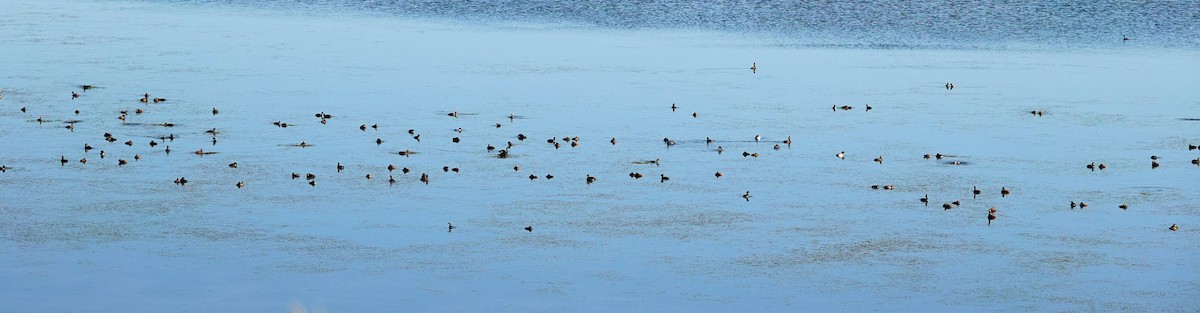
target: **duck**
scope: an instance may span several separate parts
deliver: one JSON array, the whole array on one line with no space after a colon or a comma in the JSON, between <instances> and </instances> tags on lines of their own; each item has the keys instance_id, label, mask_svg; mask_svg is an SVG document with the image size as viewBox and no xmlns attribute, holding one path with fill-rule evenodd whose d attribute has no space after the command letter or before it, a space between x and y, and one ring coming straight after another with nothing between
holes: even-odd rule
<instances>
[{"instance_id":1,"label":"duck","mask_svg":"<svg viewBox=\"0 0 1200 313\"><path fill-rule=\"evenodd\" d=\"M883 189L888 190L893 190L896 188L892 185L885 185L883 188Z\"/></svg>"},{"instance_id":2,"label":"duck","mask_svg":"<svg viewBox=\"0 0 1200 313\"><path fill-rule=\"evenodd\" d=\"M754 138L755 141L757 142L761 140L761 136L760 135L756 135Z\"/></svg>"},{"instance_id":3,"label":"duck","mask_svg":"<svg viewBox=\"0 0 1200 313\"><path fill-rule=\"evenodd\" d=\"M237 182L235 186L239 189L243 188L245 186L244 182L240 181L238 182Z\"/></svg>"},{"instance_id":4,"label":"duck","mask_svg":"<svg viewBox=\"0 0 1200 313\"><path fill-rule=\"evenodd\" d=\"M489 144L486 146L486 150L490 152L495 150L495 147L493 145Z\"/></svg>"},{"instance_id":5,"label":"duck","mask_svg":"<svg viewBox=\"0 0 1200 313\"><path fill-rule=\"evenodd\" d=\"M86 164L88 162L86 158L82 158L78 161L82 164Z\"/></svg>"},{"instance_id":6,"label":"duck","mask_svg":"<svg viewBox=\"0 0 1200 313\"><path fill-rule=\"evenodd\" d=\"M869 104L865 105L865 110L869 112L869 111L873 109L872 108Z\"/></svg>"},{"instance_id":7,"label":"duck","mask_svg":"<svg viewBox=\"0 0 1200 313\"><path fill-rule=\"evenodd\" d=\"M429 183L429 177L426 173L422 173L422 175L419 180L424 183L428 185Z\"/></svg>"},{"instance_id":8,"label":"duck","mask_svg":"<svg viewBox=\"0 0 1200 313\"><path fill-rule=\"evenodd\" d=\"M1172 231L1176 231L1180 228L1175 224L1174 224L1168 228L1168 229Z\"/></svg>"},{"instance_id":9,"label":"duck","mask_svg":"<svg viewBox=\"0 0 1200 313\"><path fill-rule=\"evenodd\" d=\"M453 117L458 117L458 112L452 112L448 113L448 116Z\"/></svg>"},{"instance_id":10,"label":"duck","mask_svg":"<svg viewBox=\"0 0 1200 313\"><path fill-rule=\"evenodd\" d=\"M883 163L883 158L881 155L874 159L874 162L881 164Z\"/></svg>"},{"instance_id":11,"label":"duck","mask_svg":"<svg viewBox=\"0 0 1200 313\"><path fill-rule=\"evenodd\" d=\"M746 201L748 202L752 196L751 196L749 191L746 191L742 196L745 200Z\"/></svg>"},{"instance_id":12,"label":"duck","mask_svg":"<svg viewBox=\"0 0 1200 313\"><path fill-rule=\"evenodd\" d=\"M723 174L719 171L718 171L713 175L717 178L719 178L723 176Z\"/></svg>"},{"instance_id":13,"label":"duck","mask_svg":"<svg viewBox=\"0 0 1200 313\"><path fill-rule=\"evenodd\" d=\"M924 154L923 157L925 159L931 159L932 157L932 155L930 154Z\"/></svg>"},{"instance_id":14,"label":"duck","mask_svg":"<svg viewBox=\"0 0 1200 313\"><path fill-rule=\"evenodd\" d=\"M513 169L515 173L516 172L519 171L519 165L514 165Z\"/></svg>"},{"instance_id":15,"label":"duck","mask_svg":"<svg viewBox=\"0 0 1200 313\"><path fill-rule=\"evenodd\" d=\"M401 170L403 174L406 174L410 172L410 169L406 167L403 167Z\"/></svg>"},{"instance_id":16,"label":"duck","mask_svg":"<svg viewBox=\"0 0 1200 313\"><path fill-rule=\"evenodd\" d=\"M233 162L229 164L228 163L228 167L233 168L238 168L238 164L237 162Z\"/></svg>"},{"instance_id":17,"label":"duck","mask_svg":"<svg viewBox=\"0 0 1200 313\"><path fill-rule=\"evenodd\" d=\"M536 175L532 175L532 174L527 177L531 180L534 180L538 178Z\"/></svg>"},{"instance_id":18,"label":"duck","mask_svg":"<svg viewBox=\"0 0 1200 313\"><path fill-rule=\"evenodd\" d=\"M699 113L695 112L692 114L693 118L698 118L698 114Z\"/></svg>"},{"instance_id":19,"label":"duck","mask_svg":"<svg viewBox=\"0 0 1200 313\"><path fill-rule=\"evenodd\" d=\"M949 210L953 208L953 206L952 205L948 203L944 203L942 207L943 207L944 210Z\"/></svg>"},{"instance_id":20,"label":"duck","mask_svg":"<svg viewBox=\"0 0 1200 313\"><path fill-rule=\"evenodd\" d=\"M997 218L997 216L995 215L997 211L995 207L991 207L989 210L988 217L987 215L988 222L989 227L991 223L991 222Z\"/></svg>"},{"instance_id":21,"label":"duck","mask_svg":"<svg viewBox=\"0 0 1200 313\"><path fill-rule=\"evenodd\" d=\"M1095 162L1089 163L1091 164L1086 165L1086 168L1093 171L1095 170Z\"/></svg>"},{"instance_id":22,"label":"duck","mask_svg":"<svg viewBox=\"0 0 1200 313\"><path fill-rule=\"evenodd\" d=\"M217 115L219 112L217 108L213 107L211 112L213 116L214 115Z\"/></svg>"},{"instance_id":23,"label":"duck","mask_svg":"<svg viewBox=\"0 0 1200 313\"><path fill-rule=\"evenodd\" d=\"M844 151L837 153L835 156L840 159L844 159L845 157L845 152Z\"/></svg>"},{"instance_id":24,"label":"duck","mask_svg":"<svg viewBox=\"0 0 1200 313\"><path fill-rule=\"evenodd\" d=\"M532 226L528 226L523 229L527 231L527 232L531 232L533 231L533 227Z\"/></svg>"},{"instance_id":25,"label":"duck","mask_svg":"<svg viewBox=\"0 0 1200 313\"><path fill-rule=\"evenodd\" d=\"M100 152L100 156L102 159L106 157L106 152L102 150Z\"/></svg>"},{"instance_id":26,"label":"duck","mask_svg":"<svg viewBox=\"0 0 1200 313\"><path fill-rule=\"evenodd\" d=\"M1097 167L1101 170L1105 170L1107 168L1106 165L1102 164L1101 164Z\"/></svg>"},{"instance_id":27,"label":"duck","mask_svg":"<svg viewBox=\"0 0 1200 313\"><path fill-rule=\"evenodd\" d=\"M338 162L336 166L337 173L338 172L340 172L344 170L344 166Z\"/></svg>"},{"instance_id":28,"label":"duck","mask_svg":"<svg viewBox=\"0 0 1200 313\"><path fill-rule=\"evenodd\" d=\"M710 144L714 142L714 139L710 138L711 137L706 137L706 144Z\"/></svg>"},{"instance_id":29,"label":"duck","mask_svg":"<svg viewBox=\"0 0 1200 313\"><path fill-rule=\"evenodd\" d=\"M1004 197L1010 194L1010 191L1004 187L1002 187L1001 192L1002 197Z\"/></svg>"},{"instance_id":30,"label":"duck","mask_svg":"<svg viewBox=\"0 0 1200 313\"><path fill-rule=\"evenodd\" d=\"M132 146L133 144L133 142L131 141L126 141L128 142L123 143L128 146Z\"/></svg>"},{"instance_id":31,"label":"duck","mask_svg":"<svg viewBox=\"0 0 1200 313\"><path fill-rule=\"evenodd\" d=\"M72 91L71 94L71 98L74 99L78 98L79 96L79 94L75 92Z\"/></svg>"},{"instance_id":32,"label":"duck","mask_svg":"<svg viewBox=\"0 0 1200 313\"><path fill-rule=\"evenodd\" d=\"M369 173L365 175L365 177L367 180L371 180L373 177L373 175Z\"/></svg>"},{"instance_id":33,"label":"duck","mask_svg":"<svg viewBox=\"0 0 1200 313\"><path fill-rule=\"evenodd\" d=\"M1119 208L1123 210L1127 210L1128 209L1128 205L1126 204L1122 204L1118 206Z\"/></svg>"},{"instance_id":34,"label":"duck","mask_svg":"<svg viewBox=\"0 0 1200 313\"><path fill-rule=\"evenodd\" d=\"M398 155L404 156L408 157L411 153L412 152L408 150L398 151Z\"/></svg>"},{"instance_id":35,"label":"duck","mask_svg":"<svg viewBox=\"0 0 1200 313\"><path fill-rule=\"evenodd\" d=\"M1079 205L1080 208L1085 208L1089 205L1083 202L1080 202Z\"/></svg>"},{"instance_id":36,"label":"duck","mask_svg":"<svg viewBox=\"0 0 1200 313\"><path fill-rule=\"evenodd\" d=\"M792 144L792 140L790 135L782 142L785 144L789 146Z\"/></svg>"},{"instance_id":37,"label":"duck","mask_svg":"<svg viewBox=\"0 0 1200 313\"><path fill-rule=\"evenodd\" d=\"M548 175L545 175L545 177L547 180L555 178L554 177L554 176L550 174L546 174Z\"/></svg>"},{"instance_id":38,"label":"duck","mask_svg":"<svg viewBox=\"0 0 1200 313\"><path fill-rule=\"evenodd\" d=\"M780 148L781 148L779 144L775 144L773 147L774 150L780 150Z\"/></svg>"},{"instance_id":39,"label":"duck","mask_svg":"<svg viewBox=\"0 0 1200 313\"><path fill-rule=\"evenodd\" d=\"M413 135L413 139L417 141L418 142L420 142L420 136L419 134L414 136Z\"/></svg>"},{"instance_id":40,"label":"duck","mask_svg":"<svg viewBox=\"0 0 1200 313\"><path fill-rule=\"evenodd\" d=\"M388 180L389 184L393 184L397 182L396 181L392 175L389 175L389 179Z\"/></svg>"},{"instance_id":41,"label":"duck","mask_svg":"<svg viewBox=\"0 0 1200 313\"><path fill-rule=\"evenodd\" d=\"M975 186L973 186L973 191L972 189L973 197L974 198L981 194L981 190L977 189L977 187Z\"/></svg>"},{"instance_id":42,"label":"duck","mask_svg":"<svg viewBox=\"0 0 1200 313\"><path fill-rule=\"evenodd\" d=\"M671 107L670 107L673 112L677 110L678 108L678 106L674 103L672 103Z\"/></svg>"},{"instance_id":43,"label":"duck","mask_svg":"<svg viewBox=\"0 0 1200 313\"><path fill-rule=\"evenodd\" d=\"M458 143L460 142L460 138L458 137L453 137L452 140L453 143Z\"/></svg>"},{"instance_id":44,"label":"duck","mask_svg":"<svg viewBox=\"0 0 1200 313\"><path fill-rule=\"evenodd\" d=\"M300 174L293 172L291 175L291 177L293 180L299 178L300 176Z\"/></svg>"},{"instance_id":45,"label":"duck","mask_svg":"<svg viewBox=\"0 0 1200 313\"><path fill-rule=\"evenodd\" d=\"M524 141L527 137L523 134L518 133L517 138L520 141Z\"/></svg>"},{"instance_id":46,"label":"duck","mask_svg":"<svg viewBox=\"0 0 1200 313\"><path fill-rule=\"evenodd\" d=\"M154 103L158 103L167 101L167 99L165 98L154 98L153 101Z\"/></svg>"},{"instance_id":47,"label":"duck","mask_svg":"<svg viewBox=\"0 0 1200 313\"><path fill-rule=\"evenodd\" d=\"M375 142L377 145L381 145L384 141L380 138L377 138Z\"/></svg>"},{"instance_id":48,"label":"duck","mask_svg":"<svg viewBox=\"0 0 1200 313\"><path fill-rule=\"evenodd\" d=\"M509 155L509 153L507 149L503 150L500 150L497 156L499 158L507 158Z\"/></svg>"},{"instance_id":49,"label":"duck","mask_svg":"<svg viewBox=\"0 0 1200 313\"><path fill-rule=\"evenodd\" d=\"M716 150L719 153L717 154L721 154L723 152L723 148L720 146L718 146Z\"/></svg>"},{"instance_id":50,"label":"duck","mask_svg":"<svg viewBox=\"0 0 1200 313\"><path fill-rule=\"evenodd\" d=\"M1075 209L1077 205L1074 201L1070 201L1070 205L1071 209Z\"/></svg>"},{"instance_id":51,"label":"duck","mask_svg":"<svg viewBox=\"0 0 1200 313\"><path fill-rule=\"evenodd\" d=\"M443 169L444 172L449 172L449 168L448 166L444 166Z\"/></svg>"},{"instance_id":52,"label":"duck","mask_svg":"<svg viewBox=\"0 0 1200 313\"><path fill-rule=\"evenodd\" d=\"M592 176L593 175L588 174L585 180L587 184L591 184L595 182L596 181L596 177Z\"/></svg>"},{"instance_id":53,"label":"duck","mask_svg":"<svg viewBox=\"0 0 1200 313\"><path fill-rule=\"evenodd\" d=\"M134 158L135 161L137 161L141 159L140 155L139 154L135 154L133 158Z\"/></svg>"},{"instance_id":54,"label":"duck","mask_svg":"<svg viewBox=\"0 0 1200 313\"><path fill-rule=\"evenodd\" d=\"M390 172L395 170L397 168L394 165L390 164L387 166L387 170Z\"/></svg>"},{"instance_id":55,"label":"duck","mask_svg":"<svg viewBox=\"0 0 1200 313\"><path fill-rule=\"evenodd\" d=\"M921 203L922 201L927 207L929 202L928 194L925 195L925 196L919 199Z\"/></svg>"},{"instance_id":56,"label":"duck","mask_svg":"<svg viewBox=\"0 0 1200 313\"><path fill-rule=\"evenodd\" d=\"M127 161L123 159L118 159L118 165L121 166L122 166L127 164Z\"/></svg>"},{"instance_id":57,"label":"duck","mask_svg":"<svg viewBox=\"0 0 1200 313\"><path fill-rule=\"evenodd\" d=\"M961 205L961 201L957 200L950 203L952 204L952 205L956 207L960 206Z\"/></svg>"},{"instance_id":58,"label":"duck","mask_svg":"<svg viewBox=\"0 0 1200 313\"><path fill-rule=\"evenodd\" d=\"M365 131L367 127L365 124L361 124L359 128L361 132L362 131Z\"/></svg>"},{"instance_id":59,"label":"duck","mask_svg":"<svg viewBox=\"0 0 1200 313\"><path fill-rule=\"evenodd\" d=\"M152 140L149 142L149 146L152 147L154 147L158 145L158 143Z\"/></svg>"},{"instance_id":60,"label":"duck","mask_svg":"<svg viewBox=\"0 0 1200 313\"><path fill-rule=\"evenodd\" d=\"M670 178L662 174L660 174L660 183L662 183L670 180Z\"/></svg>"},{"instance_id":61,"label":"duck","mask_svg":"<svg viewBox=\"0 0 1200 313\"><path fill-rule=\"evenodd\" d=\"M611 145L615 145L617 142L616 138L614 136L610 141Z\"/></svg>"},{"instance_id":62,"label":"duck","mask_svg":"<svg viewBox=\"0 0 1200 313\"><path fill-rule=\"evenodd\" d=\"M307 180L314 180L316 177L317 176L311 173L307 173L305 177L306 177Z\"/></svg>"},{"instance_id":63,"label":"duck","mask_svg":"<svg viewBox=\"0 0 1200 313\"><path fill-rule=\"evenodd\" d=\"M448 232L452 232L452 230L456 228L453 224L448 222L448 228L447 226Z\"/></svg>"},{"instance_id":64,"label":"duck","mask_svg":"<svg viewBox=\"0 0 1200 313\"><path fill-rule=\"evenodd\" d=\"M756 63L752 63L752 67L750 68L752 71L752 73L756 73L757 69Z\"/></svg>"},{"instance_id":65,"label":"duck","mask_svg":"<svg viewBox=\"0 0 1200 313\"><path fill-rule=\"evenodd\" d=\"M311 186L315 187L316 183L315 180L311 180L307 183Z\"/></svg>"}]
</instances>

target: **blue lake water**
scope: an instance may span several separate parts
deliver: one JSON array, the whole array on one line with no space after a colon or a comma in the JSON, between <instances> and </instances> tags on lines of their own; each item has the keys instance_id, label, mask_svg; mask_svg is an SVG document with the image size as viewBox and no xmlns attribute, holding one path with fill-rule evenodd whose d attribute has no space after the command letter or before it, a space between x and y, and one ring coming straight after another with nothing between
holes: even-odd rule
<instances>
[{"instance_id":1,"label":"blue lake water","mask_svg":"<svg viewBox=\"0 0 1200 313\"><path fill-rule=\"evenodd\" d=\"M302 1L82 1L0 3L0 141L0 234L0 305L7 312L149 311L153 312L650 311L1187 311L1200 307L1198 176L1200 129L1200 34L1197 2L1091 3L898 2L854 3L476 2L462 3ZM512 141L511 158L498 159L485 146L502 148ZM315 174L315 187L290 173ZM140 104L143 93L168 101ZM941 161L921 158L934 152L950 155ZM987 216L991 206L999 211L989 227ZM332 114L323 125L314 113ZM561 138L578 136L578 148Z\"/></svg>"}]
</instances>

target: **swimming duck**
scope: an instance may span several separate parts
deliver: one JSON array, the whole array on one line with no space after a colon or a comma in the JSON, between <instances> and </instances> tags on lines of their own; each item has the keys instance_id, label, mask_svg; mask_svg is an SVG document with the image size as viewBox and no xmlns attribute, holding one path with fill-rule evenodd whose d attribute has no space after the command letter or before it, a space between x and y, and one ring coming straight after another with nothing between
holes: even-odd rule
<instances>
[{"instance_id":1,"label":"swimming duck","mask_svg":"<svg viewBox=\"0 0 1200 313\"><path fill-rule=\"evenodd\" d=\"M344 170L344 166L338 162L336 166L337 173L338 172L340 172Z\"/></svg>"},{"instance_id":2,"label":"swimming duck","mask_svg":"<svg viewBox=\"0 0 1200 313\"><path fill-rule=\"evenodd\" d=\"M745 200L746 201L748 202L752 196L751 196L749 191L746 191L742 196Z\"/></svg>"},{"instance_id":3,"label":"swimming duck","mask_svg":"<svg viewBox=\"0 0 1200 313\"><path fill-rule=\"evenodd\" d=\"M845 154L844 151L843 151L836 154L836 157L840 159L844 159L845 158Z\"/></svg>"},{"instance_id":4,"label":"swimming duck","mask_svg":"<svg viewBox=\"0 0 1200 313\"><path fill-rule=\"evenodd\" d=\"M975 186L973 186L973 191L972 189L973 197L974 198L981 194L981 190L977 189L977 187Z\"/></svg>"},{"instance_id":5,"label":"swimming duck","mask_svg":"<svg viewBox=\"0 0 1200 313\"><path fill-rule=\"evenodd\" d=\"M79 96L80 95L75 92L71 92L71 98L74 99L78 98Z\"/></svg>"},{"instance_id":6,"label":"swimming duck","mask_svg":"<svg viewBox=\"0 0 1200 313\"><path fill-rule=\"evenodd\" d=\"M214 115L217 115L219 112L217 108L213 107L211 112L213 116Z\"/></svg>"},{"instance_id":7,"label":"swimming duck","mask_svg":"<svg viewBox=\"0 0 1200 313\"><path fill-rule=\"evenodd\" d=\"M990 227L991 222L997 218L997 216L995 215L997 211L994 206L989 209L988 220L988 224Z\"/></svg>"},{"instance_id":8,"label":"swimming duck","mask_svg":"<svg viewBox=\"0 0 1200 313\"><path fill-rule=\"evenodd\" d=\"M60 163L63 167L68 162L66 158L65 160L65 156L61 156L60 159Z\"/></svg>"},{"instance_id":9,"label":"swimming duck","mask_svg":"<svg viewBox=\"0 0 1200 313\"><path fill-rule=\"evenodd\" d=\"M617 142L616 138L614 136L610 141L611 145L615 145Z\"/></svg>"},{"instance_id":10,"label":"swimming duck","mask_svg":"<svg viewBox=\"0 0 1200 313\"><path fill-rule=\"evenodd\" d=\"M718 171L713 175L717 178L719 178L723 176L723 174L719 171Z\"/></svg>"},{"instance_id":11,"label":"swimming duck","mask_svg":"<svg viewBox=\"0 0 1200 313\"><path fill-rule=\"evenodd\" d=\"M673 112L677 110L678 107L677 106L675 103L672 103L671 107L670 107Z\"/></svg>"},{"instance_id":12,"label":"swimming duck","mask_svg":"<svg viewBox=\"0 0 1200 313\"><path fill-rule=\"evenodd\" d=\"M1173 231L1177 231L1179 229L1176 224L1173 224L1172 226L1168 228L1169 230Z\"/></svg>"},{"instance_id":13,"label":"swimming duck","mask_svg":"<svg viewBox=\"0 0 1200 313\"><path fill-rule=\"evenodd\" d=\"M670 179L670 178L662 174L660 174L660 183L671 180Z\"/></svg>"},{"instance_id":14,"label":"swimming duck","mask_svg":"<svg viewBox=\"0 0 1200 313\"><path fill-rule=\"evenodd\" d=\"M1128 205L1126 204L1123 204L1119 205L1119 208L1123 210L1127 210L1128 209Z\"/></svg>"},{"instance_id":15,"label":"swimming duck","mask_svg":"<svg viewBox=\"0 0 1200 313\"><path fill-rule=\"evenodd\" d=\"M884 163L883 162L883 158L880 154L880 156L874 159L874 161L880 164Z\"/></svg>"},{"instance_id":16,"label":"swimming duck","mask_svg":"<svg viewBox=\"0 0 1200 313\"><path fill-rule=\"evenodd\" d=\"M757 142L761 140L761 136L760 135L756 135L754 138L755 141Z\"/></svg>"},{"instance_id":17,"label":"swimming duck","mask_svg":"<svg viewBox=\"0 0 1200 313\"><path fill-rule=\"evenodd\" d=\"M1010 191L1004 187L1002 187L1001 193L1002 197L1004 197L1010 194Z\"/></svg>"},{"instance_id":18,"label":"swimming duck","mask_svg":"<svg viewBox=\"0 0 1200 313\"><path fill-rule=\"evenodd\" d=\"M533 228L532 226L528 226L523 229L527 231L528 232L532 232Z\"/></svg>"},{"instance_id":19,"label":"swimming duck","mask_svg":"<svg viewBox=\"0 0 1200 313\"><path fill-rule=\"evenodd\" d=\"M919 199L919 200L927 206L928 206L929 201L927 193L925 196Z\"/></svg>"},{"instance_id":20,"label":"swimming duck","mask_svg":"<svg viewBox=\"0 0 1200 313\"><path fill-rule=\"evenodd\" d=\"M377 138L375 142L377 145L381 145L383 142L384 141L380 138Z\"/></svg>"},{"instance_id":21,"label":"swimming duck","mask_svg":"<svg viewBox=\"0 0 1200 313\"><path fill-rule=\"evenodd\" d=\"M597 179L589 174L588 173L585 180L587 184L591 184L595 182L596 180Z\"/></svg>"},{"instance_id":22,"label":"swimming duck","mask_svg":"<svg viewBox=\"0 0 1200 313\"><path fill-rule=\"evenodd\" d=\"M244 182L240 181L238 182L237 182L235 186L239 189L243 188L245 186Z\"/></svg>"},{"instance_id":23,"label":"swimming duck","mask_svg":"<svg viewBox=\"0 0 1200 313\"><path fill-rule=\"evenodd\" d=\"M238 164L237 162L233 162L229 164L228 167L233 168L238 168Z\"/></svg>"}]
</instances>

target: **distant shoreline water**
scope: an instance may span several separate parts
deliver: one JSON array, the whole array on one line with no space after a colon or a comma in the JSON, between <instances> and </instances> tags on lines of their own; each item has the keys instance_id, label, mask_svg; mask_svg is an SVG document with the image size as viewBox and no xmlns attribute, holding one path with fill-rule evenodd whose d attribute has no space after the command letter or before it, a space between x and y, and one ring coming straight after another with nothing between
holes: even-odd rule
<instances>
[{"instance_id":1,"label":"distant shoreline water","mask_svg":"<svg viewBox=\"0 0 1200 313\"><path fill-rule=\"evenodd\" d=\"M1144 3L1108 0L1096 1L909 1L893 0L864 2L850 1L735 1L729 0L688 2L615 0L611 1L445 1L386 0L364 1L338 0L141 0L156 3L243 6L321 14L346 12L486 23L520 22L562 24L619 29L690 29L746 33L781 38L786 46L830 48L991 50L1024 49L1087 49L1129 45L1141 47L1195 50L1200 47L1200 1L1155 1Z\"/></svg>"}]
</instances>

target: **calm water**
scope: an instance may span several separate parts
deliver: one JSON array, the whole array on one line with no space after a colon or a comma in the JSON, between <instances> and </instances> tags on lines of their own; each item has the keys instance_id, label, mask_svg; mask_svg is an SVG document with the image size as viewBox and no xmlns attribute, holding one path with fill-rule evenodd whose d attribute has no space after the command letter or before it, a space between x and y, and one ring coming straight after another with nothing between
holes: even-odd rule
<instances>
[{"instance_id":1,"label":"calm water","mask_svg":"<svg viewBox=\"0 0 1200 313\"><path fill-rule=\"evenodd\" d=\"M0 175L0 294L0 305L13 312L143 311L158 312L628 311L1196 311L1200 297L1197 167L1200 121L1200 60L1195 2L1062 4L884 3L860 11L843 2L773 6L735 3L665 9L659 2L633 6L546 2L495 4L215 2L4 2L0 19L0 163L12 168ZM484 147L512 141L512 158L498 159ZM580 146L555 149L545 139L578 135ZM387 183L388 164L414 169L394 184ZM170 99L162 104L139 104L142 93ZM148 142L170 133L179 137L151 149ZM289 175L315 173L316 187ZM986 209L995 206L1000 216L988 227ZM335 116L323 125L312 115L320 111ZM1109 165L1105 171L1087 171L1090 161ZM920 157L938 152L954 156L940 161ZM170 182L181 175L192 181L183 188ZM944 211L940 204L957 200L963 205ZM872 190L870 185L895 185L896 190ZM959 19L922 18L955 13ZM991 16L998 22L971 30ZM215 146L205 130L218 129ZM1091 204L1072 211L1069 201ZM790 135L794 143L772 149Z\"/></svg>"}]
</instances>

